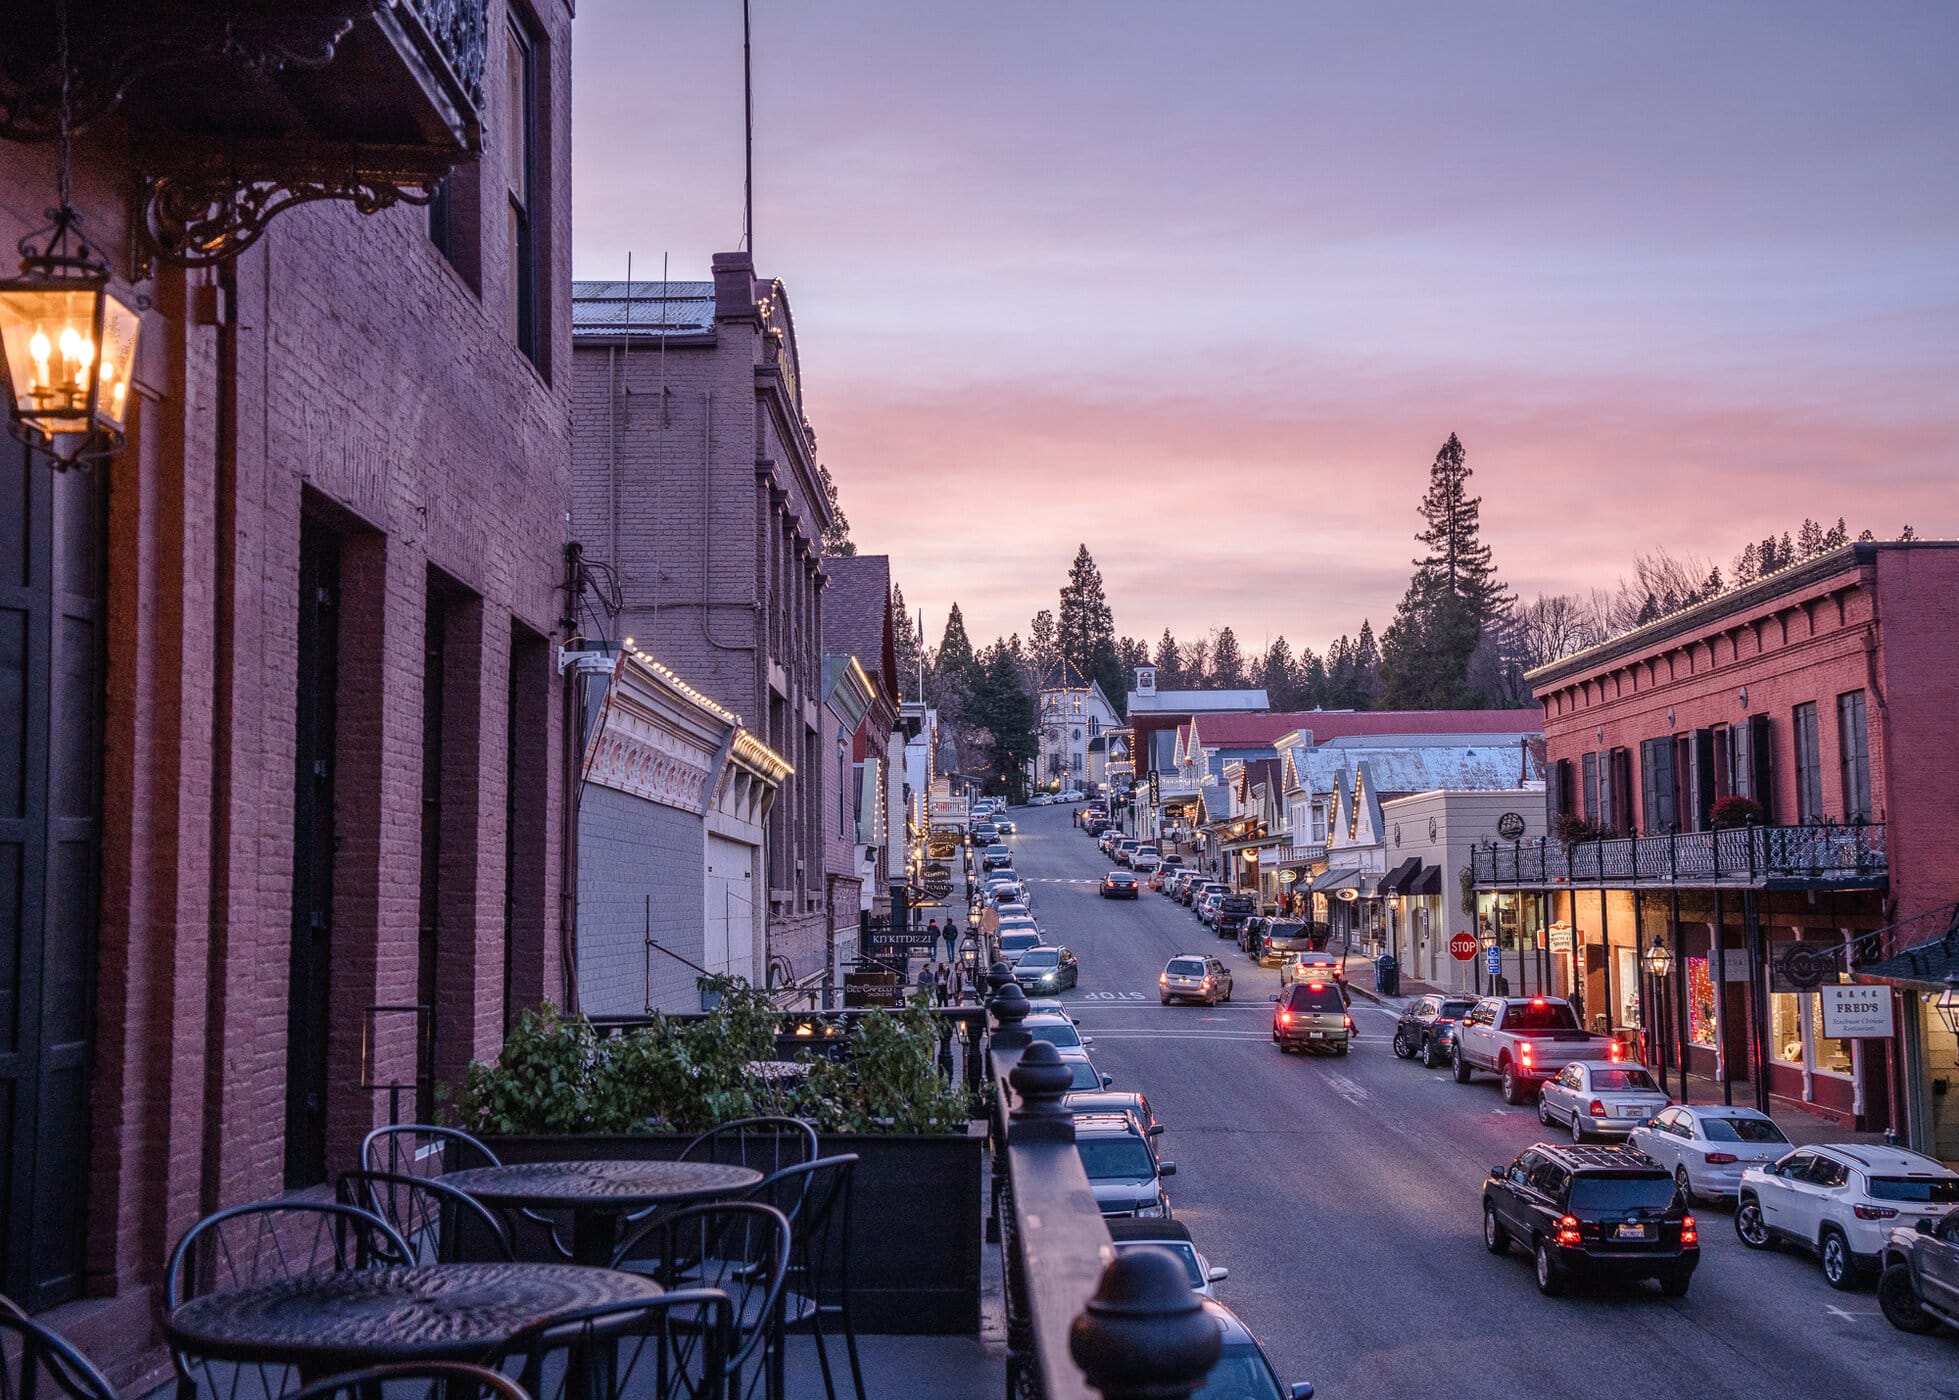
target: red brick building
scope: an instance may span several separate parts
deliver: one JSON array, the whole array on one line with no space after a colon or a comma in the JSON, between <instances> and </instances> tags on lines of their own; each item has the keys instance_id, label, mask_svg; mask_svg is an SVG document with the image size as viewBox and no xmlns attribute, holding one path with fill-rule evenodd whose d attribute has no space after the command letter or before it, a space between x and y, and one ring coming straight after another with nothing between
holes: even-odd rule
<instances>
[{"instance_id":1,"label":"red brick building","mask_svg":"<svg viewBox=\"0 0 1959 1400\"><path fill-rule=\"evenodd\" d=\"M769 813L766 853L767 965L799 981L824 965L828 923L825 784L835 771L824 759L820 543L832 511L818 476L814 434L803 415L794 322L781 283L757 277L748 253L717 254L711 282L578 282L574 288L574 534L587 558L608 571L607 614L592 621L611 637L631 636L724 706L792 766Z\"/></svg>"},{"instance_id":2,"label":"red brick building","mask_svg":"<svg viewBox=\"0 0 1959 1400\"><path fill-rule=\"evenodd\" d=\"M127 303L144 307L127 446L89 470L55 471L41 452L0 450L0 1017L0 1291L52 1317L129 1390L160 1379L155 1289L176 1236L209 1210L286 1191L323 1192L400 1090L403 1115L432 1112L428 1089L496 1048L513 1009L564 993L560 981L561 697L551 654L561 612L569 459L569 5L556 0L438 6L409 0L335 18L268 6L219 31L194 6L133 7L112 25L73 5L77 78L114 70L135 48L183 58L139 75L111 108L112 88L77 80L75 200ZM57 187L55 143L0 144L0 235L9 243L41 223ZM8 83L39 71L20 50L52 35L14 31ZM40 137L29 102L8 105L8 138ZM289 67L254 54L308 55Z\"/></svg>"},{"instance_id":3,"label":"red brick building","mask_svg":"<svg viewBox=\"0 0 1959 1400\"><path fill-rule=\"evenodd\" d=\"M1952 1039L1917 988L1898 987L1891 1040L1827 1036L1821 1003L1853 972L1899 950L1889 929L1959 899L1959 729L1951 619L1959 613L1959 543L1853 544L1822 554L1531 673L1544 712L1551 811L1590 824L1599 838L1480 851L1475 872L1501 915L1571 950L1558 964L1560 986L1577 985L1589 1011L1647 1035L1648 1053L1714 1078L1726 1095L1805 1105L1872 1129L1895 1125L1911 1144L1959 1156L1959 1112L1934 1083L1952 1078ZM1646 954L1658 935L1674 963L1663 983L1650 976Z\"/></svg>"}]
</instances>

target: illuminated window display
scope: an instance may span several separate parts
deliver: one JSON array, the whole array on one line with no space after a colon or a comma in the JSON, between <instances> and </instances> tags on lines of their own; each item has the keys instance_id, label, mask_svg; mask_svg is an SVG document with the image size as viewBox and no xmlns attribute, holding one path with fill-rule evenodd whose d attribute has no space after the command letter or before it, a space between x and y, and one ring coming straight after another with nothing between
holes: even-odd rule
<instances>
[{"instance_id":1,"label":"illuminated window display","mask_svg":"<svg viewBox=\"0 0 1959 1400\"><path fill-rule=\"evenodd\" d=\"M1716 1001L1708 957L1691 957L1686 960L1688 983L1689 1034L1692 1044L1711 1047L1716 1044Z\"/></svg>"}]
</instances>

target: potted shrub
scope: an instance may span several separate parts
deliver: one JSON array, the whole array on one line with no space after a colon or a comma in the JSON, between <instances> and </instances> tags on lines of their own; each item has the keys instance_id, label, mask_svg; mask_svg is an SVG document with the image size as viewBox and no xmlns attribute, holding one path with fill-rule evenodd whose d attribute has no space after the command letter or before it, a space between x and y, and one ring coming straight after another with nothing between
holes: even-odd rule
<instances>
[{"instance_id":1,"label":"potted shrub","mask_svg":"<svg viewBox=\"0 0 1959 1400\"><path fill-rule=\"evenodd\" d=\"M1710 810L1709 825L1716 830L1762 825L1766 824L1767 815L1763 805L1751 797L1739 795L1729 795L1716 800Z\"/></svg>"},{"instance_id":2,"label":"potted shrub","mask_svg":"<svg viewBox=\"0 0 1959 1400\"><path fill-rule=\"evenodd\" d=\"M1576 813L1562 811L1553 824L1553 835L1568 849L1577 844L1605 839L1613 835L1605 827Z\"/></svg>"},{"instance_id":3,"label":"potted shrub","mask_svg":"<svg viewBox=\"0 0 1959 1400\"><path fill-rule=\"evenodd\" d=\"M603 1036L582 1016L562 1014L550 1004L522 1014L494 1063L474 1062L448 1098L447 1119L485 1140L504 1161L673 1157L700 1131L740 1118L779 1115L805 1118L815 1125L823 1154L858 1153L850 1249L855 1317L864 1332L974 1333L979 1325L984 1127L969 1122L967 1094L939 1072L940 1022L922 993L900 1009L856 1017L847 1057L833 1058L836 1041L817 1034L806 1048L780 1031L781 1014L765 994L737 978L701 978L714 1009L695 1017L656 1016L620 1035ZM754 1074L755 1063L788 1060L799 1066L792 1074ZM932 1222L929 1229L902 1228L907 1220Z\"/></svg>"}]
</instances>

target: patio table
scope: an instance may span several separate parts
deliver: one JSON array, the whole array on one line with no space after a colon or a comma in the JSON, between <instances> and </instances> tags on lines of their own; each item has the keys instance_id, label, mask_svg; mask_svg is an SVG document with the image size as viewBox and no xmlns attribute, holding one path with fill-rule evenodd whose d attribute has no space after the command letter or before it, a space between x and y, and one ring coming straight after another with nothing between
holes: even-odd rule
<instances>
[{"instance_id":1,"label":"patio table","mask_svg":"<svg viewBox=\"0 0 1959 1400\"><path fill-rule=\"evenodd\" d=\"M616 1271L563 1264L513 1263L460 1263L343 1271L283 1278L191 1298L164 1316L163 1329L171 1348L199 1357L222 1361L294 1366L307 1381L372 1364L431 1360L486 1362L522 1331L579 1309L658 1297L664 1290L646 1278Z\"/></svg>"},{"instance_id":2,"label":"patio table","mask_svg":"<svg viewBox=\"0 0 1959 1400\"><path fill-rule=\"evenodd\" d=\"M491 1206L535 1210L570 1210L573 1218L572 1258L577 1265L609 1266L616 1243L619 1218L657 1205L734 1195L762 1181L762 1173L746 1167L703 1161L646 1160L642 1161L569 1161L516 1163L446 1172L439 1180Z\"/></svg>"}]
</instances>

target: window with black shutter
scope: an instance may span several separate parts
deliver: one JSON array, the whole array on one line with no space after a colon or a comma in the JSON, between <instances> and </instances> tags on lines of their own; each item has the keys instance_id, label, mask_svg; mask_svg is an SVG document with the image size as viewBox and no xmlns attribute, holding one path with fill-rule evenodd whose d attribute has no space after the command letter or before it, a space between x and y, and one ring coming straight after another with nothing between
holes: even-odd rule
<instances>
[{"instance_id":1,"label":"window with black shutter","mask_svg":"<svg viewBox=\"0 0 1959 1400\"><path fill-rule=\"evenodd\" d=\"M1677 829L1673 751L1674 740L1670 735L1641 742L1641 749L1643 825L1647 834L1665 834Z\"/></svg>"},{"instance_id":2,"label":"window with black shutter","mask_svg":"<svg viewBox=\"0 0 1959 1400\"><path fill-rule=\"evenodd\" d=\"M1692 804L1688 813L1690 830L1706 830L1709 825L1712 806L1716 795L1714 735L1710 729L1699 729L1691 735L1692 777L1688 790Z\"/></svg>"},{"instance_id":3,"label":"window with black shutter","mask_svg":"<svg viewBox=\"0 0 1959 1400\"><path fill-rule=\"evenodd\" d=\"M1865 691L1859 689L1838 696L1839 741L1843 811L1846 821L1870 820L1872 812Z\"/></svg>"},{"instance_id":4,"label":"window with black shutter","mask_svg":"<svg viewBox=\"0 0 1959 1400\"><path fill-rule=\"evenodd\" d=\"M1597 754L1588 751L1581 757L1583 815L1586 822L1595 824L1599 816L1599 803Z\"/></svg>"},{"instance_id":5,"label":"window with black shutter","mask_svg":"<svg viewBox=\"0 0 1959 1400\"><path fill-rule=\"evenodd\" d=\"M1610 752L1610 766L1612 777L1613 804L1611 811L1611 827L1616 832L1629 832L1634 824L1633 803L1634 799L1633 766L1631 750L1625 747L1617 747Z\"/></svg>"},{"instance_id":6,"label":"window with black shutter","mask_svg":"<svg viewBox=\"0 0 1959 1400\"><path fill-rule=\"evenodd\" d=\"M1737 796L1754 797L1754 776L1751 740L1752 724L1746 719L1728 730L1729 790Z\"/></svg>"},{"instance_id":7,"label":"window with black shutter","mask_svg":"<svg viewBox=\"0 0 1959 1400\"><path fill-rule=\"evenodd\" d=\"M1767 714L1751 716L1749 722L1749 750L1751 757L1751 784L1750 795L1763 807L1771 822L1775 821L1776 801L1774 778L1774 756L1772 722Z\"/></svg>"},{"instance_id":8,"label":"window with black shutter","mask_svg":"<svg viewBox=\"0 0 1959 1400\"><path fill-rule=\"evenodd\" d=\"M1614 803L1615 797L1611 767L1611 755L1607 752L1602 752L1597 755L1598 812L1597 821L1604 828L1610 830L1617 829L1614 817Z\"/></svg>"},{"instance_id":9,"label":"window with black shutter","mask_svg":"<svg viewBox=\"0 0 1959 1400\"><path fill-rule=\"evenodd\" d=\"M1822 818L1823 812L1822 787L1817 709L1814 702L1795 706L1792 715L1796 769L1797 820L1804 823Z\"/></svg>"}]
</instances>

